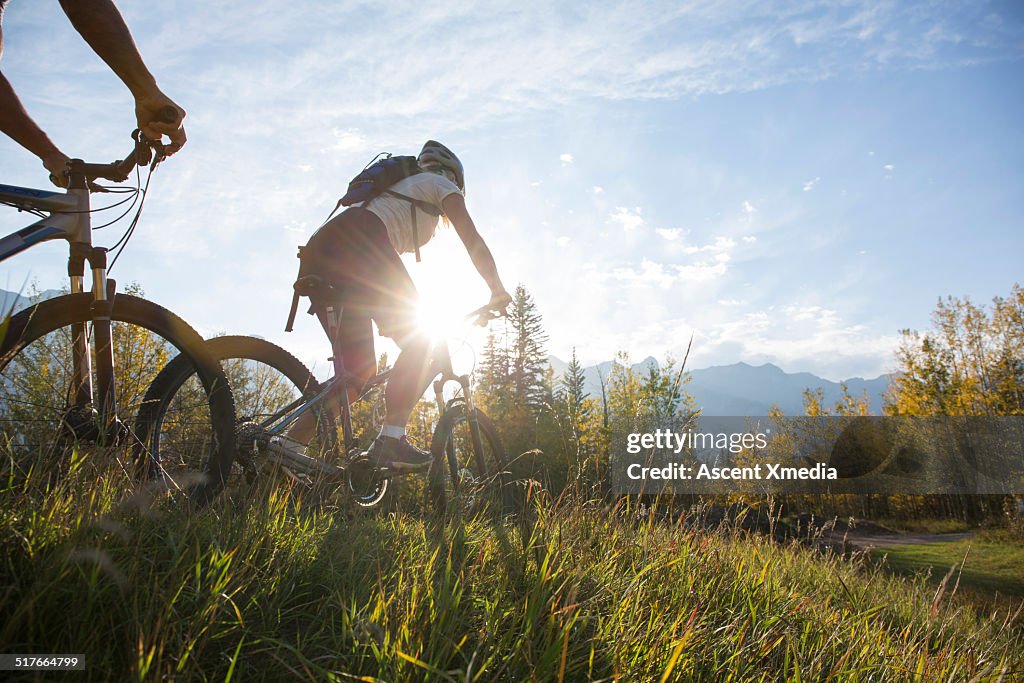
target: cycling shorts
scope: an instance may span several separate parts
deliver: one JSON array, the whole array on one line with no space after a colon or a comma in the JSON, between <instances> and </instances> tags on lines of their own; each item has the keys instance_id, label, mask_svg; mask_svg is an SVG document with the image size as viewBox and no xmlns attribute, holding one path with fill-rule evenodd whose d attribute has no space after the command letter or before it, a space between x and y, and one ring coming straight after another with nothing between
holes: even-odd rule
<instances>
[{"instance_id":1,"label":"cycling shorts","mask_svg":"<svg viewBox=\"0 0 1024 683\"><path fill-rule=\"evenodd\" d=\"M336 358L340 352L348 371L367 377L377 370L371 320L376 322L381 335L393 338L400 348L404 348L415 330L418 295L414 284L401 258L390 243L385 225L375 214L363 208L351 207L322 226L302 249L299 276L318 275L332 284L337 292L337 302L344 307L337 340L332 340ZM325 302L313 299L311 312L316 313L326 332Z\"/></svg>"}]
</instances>

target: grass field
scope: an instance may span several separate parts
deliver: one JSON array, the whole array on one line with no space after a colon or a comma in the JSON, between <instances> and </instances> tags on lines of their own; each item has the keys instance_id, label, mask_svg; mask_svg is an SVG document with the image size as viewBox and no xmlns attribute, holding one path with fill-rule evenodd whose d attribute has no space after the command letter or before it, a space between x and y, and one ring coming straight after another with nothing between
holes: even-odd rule
<instances>
[{"instance_id":1,"label":"grass field","mask_svg":"<svg viewBox=\"0 0 1024 683\"><path fill-rule=\"evenodd\" d=\"M997 531L986 531L970 539L948 542L892 546L876 552L895 572L906 575L927 575L933 584L939 584L952 567L954 572L948 583L954 586L958 581L960 588L982 598L994 598L999 595L1024 601L1024 544Z\"/></svg>"},{"instance_id":2,"label":"grass field","mask_svg":"<svg viewBox=\"0 0 1024 683\"><path fill-rule=\"evenodd\" d=\"M1012 681L1024 677L1024 633L1007 613L982 614L921 579L894 578L862 556L845 559L796 545L782 545L735 530L700 531L680 519L670 524L627 507L580 501L556 503L533 495L527 513L511 520L443 520L408 514L354 515L333 507L306 508L295 491L281 487L241 508L223 504L198 513L140 496L123 500L128 484L117 472L98 471L79 458L55 486L39 473L8 475L0 495L0 651L85 654L88 680L155 680L574 681L597 680Z\"/></svg>"}]
</instances>

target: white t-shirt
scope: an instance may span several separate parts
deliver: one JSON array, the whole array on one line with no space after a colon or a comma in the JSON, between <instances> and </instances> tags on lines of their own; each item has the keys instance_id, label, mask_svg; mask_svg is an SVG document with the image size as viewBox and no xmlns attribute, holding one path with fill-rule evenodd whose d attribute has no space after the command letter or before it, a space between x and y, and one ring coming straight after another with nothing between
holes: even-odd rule
<instances>
[{"instance_id":1,"label":"white t-shirt","mask_svg":"<svg viewBox=\"0 0 1024 683\"><path fill-rule=\"evenodd\" d=\"M432 215L417 207L415 211L416 229L419 244L414 244L411 203L403 199L384 193L369 202L365 207L381 219L387 229L389 240L398 253L409 253L427 243L433 237L441 217ZM452 194L463 194L457 185L444 176L433 173L423 172L405 178L394 184L390 189L395 192L423 201L437 208L438 215L443 213L441 204L444 198Z\"/></svg>"}]
</instances>

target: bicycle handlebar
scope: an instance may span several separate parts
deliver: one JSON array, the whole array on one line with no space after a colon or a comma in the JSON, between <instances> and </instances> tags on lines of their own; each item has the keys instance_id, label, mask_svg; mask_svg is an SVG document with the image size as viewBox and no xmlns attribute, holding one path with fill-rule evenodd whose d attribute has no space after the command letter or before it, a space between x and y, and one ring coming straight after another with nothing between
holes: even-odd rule
<instances>
[{"instance_id":1,"label":"bicycle handlebar","mask_svg":"<svg viewBox=\"0 0 1024 683\"><path fill-rule=\"evenodd\" d=\"M152 140L143 135L140 130L136 129L131 136L135 141L135 147L124 159L106 164L86 163L78 159L72 159L71 164L71 173L81 173L88 180L93 180L101 178L115 182L125 182L131 172L137 166L146 166L152 164L154 168L166 158L165 146L158 140ZM166 123L172 123L177 120L178 116L177 110L171 106L166 106L158 112L157 120Z\"/></svg>"},{"instance_id":2,"label":"bicycle handlebar","mask_svg":"<svg viewBox=\"0 0 1024 683\"><path fill-rule=\"evenodd\" d=\"M482 327L487 325L488 322L497 318L507 316L505 309L497 309L488 303L465 316L465 320L472 320L477 325Z\"/></svg>"}]
</instances>

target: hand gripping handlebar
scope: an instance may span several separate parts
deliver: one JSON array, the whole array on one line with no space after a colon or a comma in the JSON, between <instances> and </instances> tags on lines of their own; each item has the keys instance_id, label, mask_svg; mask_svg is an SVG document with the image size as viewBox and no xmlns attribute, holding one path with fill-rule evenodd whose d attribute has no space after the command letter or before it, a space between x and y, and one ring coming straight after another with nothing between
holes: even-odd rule
<instances>
[{"instance_id":1,"label":"hand gripping handlebar","mask_svg":"<svg viewBox=\"0 0 1024 683\"><path fill-rule=\"evenodd\" d=\"M137 166L158 165L166 156L164 145L159 140L152 140L143 135L137 128L132 135L135 144L134 148L124 159L106 164L87 163L75 158L71 162L71 175L82 174L87 181L101 178L116 182L125 182L131 172ZM177 110L170 105L160 110L156 120L167 123L174 123L178 117Z\"/></svg>"}]
</instances>

